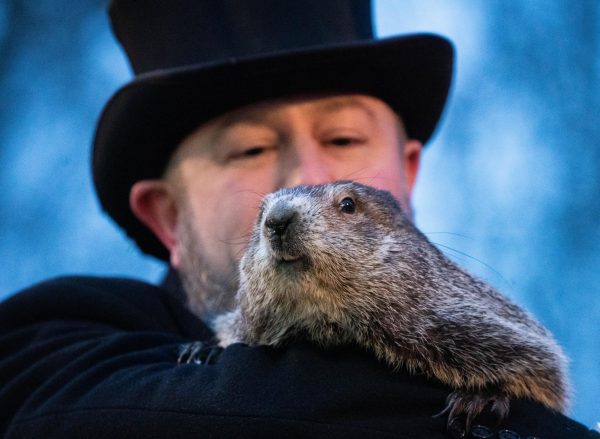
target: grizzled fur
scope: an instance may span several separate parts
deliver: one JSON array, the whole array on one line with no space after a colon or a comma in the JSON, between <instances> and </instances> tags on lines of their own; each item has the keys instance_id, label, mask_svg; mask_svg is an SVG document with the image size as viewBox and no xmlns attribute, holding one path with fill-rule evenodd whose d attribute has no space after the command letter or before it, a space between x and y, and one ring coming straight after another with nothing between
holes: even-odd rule
<instances>
[{"instance_id":1,"label":"grizzled fur","mask_svg":"<svg viewBox=\"0 0 600 439\"><path fill-rule=\"evenodd\" d=\"M341 183L285 189L265 197L250 243L241 263L237 310L216 318L214 325L222 346L238 341L254 345L279 345L293 337L302 336L324 346L356 342L393 367L425 372L457 390L448 399L449 418L465 412L468 422L489 403L500 417L507 415L509 397L529 397L559 411L565 411L567 401L566 360L552 336L530 316L485 283L465 272L443 255L415 227L389 193L354 183ZM355 209L342 209L347 197L353 202ZM274 223L282 227L274 233Z\"/></svg>"}]
</instances>

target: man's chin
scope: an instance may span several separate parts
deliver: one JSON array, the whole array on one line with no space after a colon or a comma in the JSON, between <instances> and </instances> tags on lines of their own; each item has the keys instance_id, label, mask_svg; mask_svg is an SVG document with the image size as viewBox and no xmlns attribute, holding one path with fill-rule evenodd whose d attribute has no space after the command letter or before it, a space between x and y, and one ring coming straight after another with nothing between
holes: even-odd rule
<instances>
[{"instance_id":1,"label":"man's chin","mask_svg":"<svg viewBox=\"0 0 600 439\"><path fill-rule=\"evenodd\" d=\"M233 309L239 282L237 264L233 263L225 269L213 266L208 262L208 258L204 257L203 247L193 232L191 224L185 223L180 229L178 235L181 252L181 265L177 270L185 292L189 309L196 315L202 319L209 319L213 316Z\"/></svg>"}]
</instances>

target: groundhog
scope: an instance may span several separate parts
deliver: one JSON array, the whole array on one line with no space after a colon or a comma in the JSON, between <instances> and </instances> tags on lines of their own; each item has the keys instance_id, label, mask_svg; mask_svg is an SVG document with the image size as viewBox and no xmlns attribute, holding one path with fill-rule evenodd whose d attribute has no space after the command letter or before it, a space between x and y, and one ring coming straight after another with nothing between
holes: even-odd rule
<instances>
[{"instance_id":1,"label":"groundhog","mask_svg":"<svg viewBox=\"0 0 600 439\"><path fill-rule=\"evenodd\" d=\"M250 242L240 264L240 283L236 309L217 318L213 323L221 347L240 341L251 345L280 345L299 335L323 346L355 343L370 351L393 368L425 373L455 388L442 413L448 413L448 422L462 414L468 423L488 405L500 419L507 415L511 397L530 398L562 413L566 408L568 388L565 371L566 358L550 333L525 312L484 282L469 274L452 262L428 241L389 193L351 182L283 189L264 198Z\"/></svg>"}]
</instances>

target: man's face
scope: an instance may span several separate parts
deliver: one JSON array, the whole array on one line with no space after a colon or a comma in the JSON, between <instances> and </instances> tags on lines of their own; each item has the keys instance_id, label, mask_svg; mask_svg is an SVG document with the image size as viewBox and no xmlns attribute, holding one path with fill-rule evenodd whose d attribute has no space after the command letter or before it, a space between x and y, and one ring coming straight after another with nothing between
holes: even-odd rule
<instances>
[{"instance_id":1,"label":"man's face","mask_svg":"<svg viewBox=\"0 0 600 439\"><path fill-rule=\"evenodd\" d=\"M171 264L186 276L185 271L202 271L204 278L208 276L228 289L235 289L235 277L238 262L247 242L263 196L280 188L306 184L317 184L341 180L352 180L390 191L406 208L410 208L410 193L416 175L421 145L418 141L407 141L401 122L389 106L379 99L363 95L333 95L329 96L299 98L264 102L240 109L204 124L182 141L171 161L165 178L174 199L176 214L174 219L175 237L167 246L171 252Z\"/></svg>"}]
</instances>

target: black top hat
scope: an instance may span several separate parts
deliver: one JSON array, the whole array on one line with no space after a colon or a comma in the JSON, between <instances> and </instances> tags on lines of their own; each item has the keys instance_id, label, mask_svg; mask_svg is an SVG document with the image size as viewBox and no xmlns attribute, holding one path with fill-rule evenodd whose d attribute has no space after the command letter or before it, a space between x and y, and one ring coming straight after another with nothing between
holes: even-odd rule
<instances>
[{"instance_id":1,"label":"black top hat","mask_svg":"<svg viewBox=\"0 0 600 439\"><path fill-rule=\"evenodd\" d=\"M109 10L114 31L130 59L136 78L116 92L104 109L97 128L93 156L94 183L102 206L143 251L163 259L168 259L167 251L148 229L138 221L130 210L128 201L130 188L138 180L161 177L170 156L181 140L201 123L236 108L262 100L311 92L357 92L376 96L388 103L402 117L409 136L425 142L430 138L445 104L452 76L453 48L446 39L428 33L374 40L371 23L371 0L113 0Z\"/></svg>"}]
</instances>

